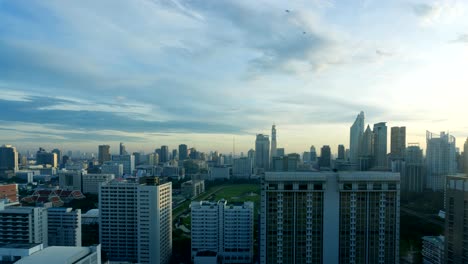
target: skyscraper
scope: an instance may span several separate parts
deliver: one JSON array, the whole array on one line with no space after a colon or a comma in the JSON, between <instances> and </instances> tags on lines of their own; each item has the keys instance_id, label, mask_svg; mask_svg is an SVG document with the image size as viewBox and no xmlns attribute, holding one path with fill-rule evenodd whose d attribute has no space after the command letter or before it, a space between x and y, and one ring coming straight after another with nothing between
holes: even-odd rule
<instances>
[{"instance_id":1,"label":"skyscraper","mask_svg":"<svg viewBox=\"0 0 468 264\"><path fill-rule=\"evenodd\" d=\"M187 159L188 157L188 150L187 145L183 144L180 144L178 148L179 160L182 161Z\"/></svg>"},{"instance_id":2,"label":"skyscraper","mask_svg":"<svg viewBox=\"0 0 468 264\"><path fill-rule=\"evenodd\" d=\"M452 175L456 173L457 166L456 163L456 157L455 138L447 133L443 132L437 135L427 131L426 134L427 145L426 156L426 167L427 171L426 176L426 188L432 189L434 191L444 191L445 180L448 175Z\"/></svg>"},{"instance_id":3,"label":"skyscraper","mask_svg":"<svg viewBox=\"0 0 468 264\"><path fill-rule=\"evenodd\" d=\"M374 135L369 125L368 125L363 135L361 143L359 158L359 170L364 171L368 170L372 167L373 159L373 149Z\"/></svg>"},{"instance_id":4,"label":"skyscraper","mask_svg":"<svg viewBox=\"0 0 468 264\"><path fill-rule=\"evenodd\" d=\"M386 170L388 169L387 164L387 127L385 122L379 122L381 123L374 124L373 133L373 149L374 159L373 166L375 169Z\"/></svg>"},{"instance_id":5,"label":"skyscraper","mask_svg":"<svg viewBox=\"0 0 468 264\"><path fill-rule=\"evenodd\" d=\"M37 151L36 156L36 164L39 165L50 165L55 168L57 167L57 154L49 152L42 148L41 148Z\"/></svg>"},{"instance_id":6,"label":"skyscraper","mask_svg":"<svg viewBox=\"0 0 468 264\"><path fill-rule=\"evenodd\" d=\"M58 164L62 164L62 151L56 148L57 149L53 149L51 152L51 153L55 153L57 156L57 162Z\"/></svg>"},{"instance_id":7,"label":"skyscraper","mask_svg":"<svg viewBox=\"0 0 468 264\"><path fill-rule=\"evenodd\" d=\"M127 153L124 143L121 142L119 146L119 155L127 155Z\"/></svg>"},{"instance_id":8,"label":"skyscraper","mask_svg":"<svg viewBox=\"0 0 468 264\"><path fill-rule=\"evenodd\" d=\"M81 247L82 243L81 213L80 209L73 210L72 208L53 207L47 209L48 221L48 240L49 246L60 246Z\"/></svg>"},{"instance_id":9,"label":"skyscraper","mask_svg":"<svg viewBox=\"0 0 468 264\"><path fill-rule=\"evenodd\" d=\"M113 163L118 163L123 165L123 173L126 175L132 175L135 168L135 162L134 155L129 155L125 154L127 155L113 155L112 154L111 159Z\"/></svg>"},{"instance_id":10,"label":"skyscraper","mask_svg":"<svg viewBox=\"0 0 468 264\"><path fill-rule=\"evenodd\" d=\"M325 263L329 264L346 263L399 263L399 174L384 172L346 172L342 173L328 172L267 172L262 182L260 229L260 263Z\"/></svg>"},{"instance_id":11,"label":"skyscraper","mask_svg":"<svg viewBox=\"0 0 468 264\"><path fill-rule=\"evenodd\" d=\"M172 152L172 159L174 160L178 160L179 156L178 158L178 150L177 149L173 149Z\"/></svg>"},{"instance_id":12,"label":"skyscraper","mask_svg":"<svg viewBox=\"0 0 468 264\"><path fill-rule=\"evenodd\" d=\"M18 169L18 153L16 150L16 148L10 145L4 145L0 147L0 177L8 172L15 173Z\"/></svg>"},{"instance_id":13,"label":"skyscraper","mask_svg":"<svg viewBox=\"0 0 468 264\"><path fill-rule=\"evenodd\" d=\"M404 157L406 146L406 127L391 127L391 156L392 160L395 159L404 159Z\"/></svg>"},{"instance_id":14,"label":"skyscraper","mask_svg":"<svg viewBox=\"0 0 468 264\"><path fill-rule=\"evenodd\" d=\"M111 159L110 150L110 146L108 145L99 145L98 150L98 161L100 164L104 164L104 162L112 160Z\"/></svg>"},{"instance_id":15,"label":"skyscraper","mask_svg":"<svg viewBox=\"0 0 468 264\"><path fill-rule=\"evenodd\" d=\"M312 145L310 148L310 159L311 163L313 163L317 162L317 154L315 146Z\"/></svg>"},{"instance_id":16,"label":"skyscraper","mask_svg":"<svg viewBox=\"0 0 468 264\"><path fill-rule=\"evenodd\" d=\"M360 147L364 130L364 112L361 111L360 113L353 124L350 129L350 159L351 163L356 164L358 164L360 151Z\"/></svg>"},{"instance_id":17,"label":"skyscraper","mask_svg":"<svg viewBox=\"0 0 468 264\"><path fill-rule=\"evenodd\" d=\"M272 125L271 138L271 151L270 158L277 156L277 149L276 132L276 126L274 125Z\"/></svg>"},{"instance_id":18,"label":"skyscraper","mask_svg":"<svg viewBox=\"0 0 468 264\"><path fill-rule=\"evenodd\" d=\"M345 160L345 149L344 145L338 145L338 155L337 159L341 160Z\"/></svg>"},{"instance_id":19,"label":"skyscraper","mask_svg":"<svg viewBox=\"0 0 468 264\"><path fill-rule=\"evenodd\" d=\"M256 138L255 147L256 145L255 152L256 156L255 161L255 168L259 168L264 170L265 171L269 170L269 166L270 156L269 158L270 150L269 152L270 142L268 136L261 134L257 134Z\"/></svg>"},{"instance_id":20,"label":"skyscraper","mask_svg":"<svg viewBox=\"0 0 468 264\"><path fill-rule=\"evenodd\" d=\"M168 146L164 145L162 146L161 147L160 162L168 162L170 160L169 157L169 150Z\"/></svg>"},{"instance_id":21,"label":"skyscraper","mask_svg":"<svg viewBox=\"0 0 468 264\"><path fill-rule=\"evenodd\" d=\"M144 186L133 182L115 180L101 185L99 193L99 205L100 215L99 232L102 249L106 251L111 261L125 261L143 263L168 264L172 253L172 208L171 183L160 183L154 178L150 178Z\"/></svg>"},{"instance_id":22,"label":"skyscraper","mask_svg":"<svg viewBox=\"0 0 468 264\"><path fill-rule=\"evenodd\" d=\"M425 187L425 178L424 171L425 173L424 165L423 152L418 144L409 144L406 150L405 159L405 171L401 177L401 188L402 192L422 192Z\"/></svg>"},{"instance_id":23,"label":"skyscraper","mask_svg":"<svg viewBox=\"0 0 468 264\"><path fill-rule=\"evenodd\" d=\"M321 149L319 164L320 168L331 168L331 151L330 146L326 145L324 145Z\"/></svg>"}]
</instances>

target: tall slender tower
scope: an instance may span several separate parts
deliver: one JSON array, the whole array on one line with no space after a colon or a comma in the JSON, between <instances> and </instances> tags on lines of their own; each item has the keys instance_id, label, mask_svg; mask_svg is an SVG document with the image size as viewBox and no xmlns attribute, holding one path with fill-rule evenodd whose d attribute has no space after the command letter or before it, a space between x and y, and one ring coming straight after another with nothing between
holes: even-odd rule
<instances>
[{"instance_id":1,"label":"tall slender tower","mask_svg":"<svg viewBox=\"0 0 468 264\"><path fill-rule=\"evenodd\" d=\"M464 144L464 170L465 174L467 174L468 176L468 138L467 138L465 143Z\"/></svg>"},{"instance_id":2,"label":"tall slender tower","mask_svg":"<svg viewBox=\"0 0 468 264\"><path fill-rule=\"evenodd\" d=\"M350 159L351 163L357 164L359 159L360 147L364 130L364 119L365 119L363 110L360 113L353 124L350 129Z\"/></svg>"},{"instance_id":3,"label":"tall slender tower","mask_svg":"<svg viewBox=\"0 0 468 264\"><path fill-rule=\"evenodd\" d=\"M374 128L373 131L374 135L373 139L374 167L374 168L386 170L387 168L387 127L385 122L379 122L381 123L374 124Z\"/></svg>"},{"instance_id":4,"label":"tall slender tower","mask_svg":"<svg viewBox=\"0 0 468 264\"><path fill-rule=\"evenodd\" d=\"M271 140L271 151L270 158L277 156L277 149L276 132L276 126L274 125L272 125Z\"/></svg>"},{"instance_id":5,"label":"tall slender tower","mask_svg":"<svg viewBox=\"0 0 468 264\"><path fill-rule=\"evenodd\" d=\"M269 149L270 145L270 141L267 135L259 134L257 134L255 144L256 148L255 149L255 167L258 168L264 169L265 171L269 169L269 165L270 157L269 158L270 151Z\"/></svg>"}]
</instances>

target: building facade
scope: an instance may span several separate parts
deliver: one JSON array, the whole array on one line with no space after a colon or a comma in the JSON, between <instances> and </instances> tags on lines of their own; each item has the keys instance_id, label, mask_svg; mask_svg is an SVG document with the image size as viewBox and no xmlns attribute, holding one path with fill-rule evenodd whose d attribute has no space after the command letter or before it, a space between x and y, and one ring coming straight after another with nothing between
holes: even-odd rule
<instances>
[{"instance_id":1,"label":"building facade","mask_svg":"<svg viewBox=\"0 0 468 264\"><path fill-rule=\"evenodd\" d=\"M112 159L111 157L113 163L117 163L122 164L123 168L123 174L126 175L132 175L133 172L135 168L135 162L134 155L130 155L126 154L127 155L112 155Z\"/></svg>"},{"instance_id":2,"label":"building facade","mask_svg":"<svg viewBox=\"0 0 468 264\"><path fill-rule=\"evenodd\" d=\"M365 119L364 112L361 111L359 115L357 116L355 121L351 127L350 130L350 159L351 163L356 164L358 163L358 161L360 150L361 143L364 130L364 125Z\"/></svg>"},{"instance_id":3,"label":"building facade","mask_svg":"<svg viewBox=\"0 0 468 264\"><path fill-rule=\"evenodd\" d=\"M83 188L82 192L85 193L98 194L99 192L99 188L100 184L104 182L108 182L114 179L115 178L114 174L84 174L82 177L82 182Z\"/></svg>"},{"instance_id":4,"label":"building facade","mask_svg":"<svg viewBox=\"0 0 468 264\"><path fill-rule=\"evenodd\" d=\"M254 206L253 202L248 202L232 204L228 204L224 199L217 202L200 201L202 202L192 202L191 208L192 224L192 259L199 253L207 251L216 252L221 259L223 263L253 263L253 244Z\"/></svg>"},{"instance_id":5,"label":"building facade","mask_svg":"<svg viewBox=\"0 0 468 264\"><path fill-rule=\"evenodd\" d=\"M79 209L74 210L71 208L54 207L56 208L48 208L47 212L48 216L48 240L49 246L60 246L81 247L82 243L81 228L81 210Z\"/></svg>"},{"instance_id":6,"label":"building facade","mask_svg":"<svg viewBox=\"0 0 468 264\"><path fill-rule=\"evenodd\" d=\"M406 127L391 127L391 155L392 159L404 159L405 155L406 145Z\"/></svg>"},{"instance_id":7,"label":"building facade","mask_svg":"<svg viewBox=\"0 0 468 264\"><path fill-rule=\"evenodd\" d=\"M234 159L232 171L233 176L239 178L244 178L249 179L252 174L253 167L252 164L252 160L247 157L242 157L240 158Z\"/></svg>"},{"instance_id":8,"label":"building facade","mask_svg":"<svg viewBox=\"0 0 468 264\"><path fill-rule=\"evenodd\" d=\"M372 165L374 169L384 170L388 169L387 154L387 127L385 122L381 122L374 125L373 132L373 152L374 160Z\"/></svg>"},{"instance_id":9,"label":"building facade","mask_svg":"<svg viewBox=\"0 0 468 264\"><path fill-rule=\"evenodd\" d=\"M256 137L255 146L255 168L264 169L262 170L266 171L269 169L270 163L270 142L268 136L262 134L258 134Z\"/></svg>"},{"instance_id":10,"label":"building facade","mask_svg":"<svg viewBox=\"0 0 468 264\"><path fill-rule=\"evenodd\" d=\"M16 150L16 148L10 145L4 145L0 147L0 176L6 175L8 171L9 172L13 174L17 171L18 171L18 153Z\"/></svg>"},{"instance_id":11,"label":"building facade","mask_svg":"<svg viewBox=\"0 0 468 264\"><path fill-rule=\"evenodd\" d=\"M346 172L342 173L328 172L267 172L262 183L260 233L260 263L383 263L399 263L399 174L383 172Z\"/></svg>"},{"instance_id":12,"label":"building facade","mask_svg":"<svg viewBox=\"0 0 468 264\"><path fill-rule=\"evenodd\" d=\"M444 191L445 180L448 175L455 175L457 167L456 162L456 158L455 137L454 137L442 131L439 136L428 131L426 133L427 148L426 153L426 188L436 191Z\"/></svg>"},{"instance_id":13,"label":"building facade","mask_svg":"<svg viewBox=\"0 0 468 264\"><path fill-rule=\"evenodd\" d=\"M423 260L423 264L444 264L444 248L445 240L444 236L424 236L422 239L422 250L421 252Z\"/></svg>"},{"instance_id":14,"label":"building facade","mask_svg":"<svg viewBox=\"0 0 468 264\"><path fill-rule=\"evenodd\" d=\"M271 150L270 157L271 158L277 156L277 148L276 131L276 126L274 125L272 126L271 135L271 145L270 152Z\"/></svg>"},{"instance_id":15,"label":"building facade","mask_svg":"<svg viewBox=\"0 0 468 264\"><path fill-rule=\"evenodd\" d=\"M27 244L34 243L43 244L46 248L48 245L48 219L47 208L41 207L4 207L0 205L0 243L11 244Z\"/></svg>"},{"instance_id":16,"label":"building facade","mask_svg":"<svg viewBox=\"0 0 468 264\"><path fill-rule=\"evenodd\" d=\"M110 147L109 145L99 145L98 150L98 160L99 164L104 164L104 162L109 161L111 160Z\"/></svg>"}]
</instances>

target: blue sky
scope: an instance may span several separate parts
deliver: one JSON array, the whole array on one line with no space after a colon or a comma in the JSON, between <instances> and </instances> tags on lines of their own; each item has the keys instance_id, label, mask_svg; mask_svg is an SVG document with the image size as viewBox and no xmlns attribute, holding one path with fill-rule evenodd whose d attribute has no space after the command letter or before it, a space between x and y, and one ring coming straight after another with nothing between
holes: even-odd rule
<instances>
[{"instance_id":1,"label":"blue sky","mask_svg":"<svg viewBox=\"0 0 468 264\"><path fill-rule=\"evenodd\" d=\"M174 147L182 142L203 150L231 151L234 137L238 153L253 148L256 133L268 133L272 123L278 126L278 145L288 152L302 152L311 146L349 144L349 127L360 110L366 111L367 124L387 121L389 126L407 126L408 142L420 142L424 148L424 131L451 131L457 138L460 147L468 135L467 101L468 97L468 4L464 1L219 1L143 1L68 1L0 0L0 141L24 148L35 147L94 150L102 143L111 144L116 152L118 141L124 141L130 150L151 150L164 144Z\"/></svg>"}]
</instances>

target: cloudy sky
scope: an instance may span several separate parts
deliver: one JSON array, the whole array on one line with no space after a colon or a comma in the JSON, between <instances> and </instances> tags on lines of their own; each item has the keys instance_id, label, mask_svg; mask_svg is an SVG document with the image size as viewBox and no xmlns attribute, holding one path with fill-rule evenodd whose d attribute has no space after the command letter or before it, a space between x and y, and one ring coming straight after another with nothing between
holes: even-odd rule
<instances>
[{"instance_id":1,"label":"cloudy sky","mask_svg":"<svg viewBox=\"0 0 468 264\"><path fill-rule=\"evenodd\" d=\"M273 1L165 0L161 1L139 0L120 1L0 0L0 143L11 143L22 149L43 146L97 151L97 144L108 143L116 152L118 141L124 141L130 151L143 150L148 151L166 143L172 148L183 142L202 150L232 151L233 139L238 153L253 147L256 133L269 133L272 123L276 123L278 130L278 146L286 148L286 152L302 152L310 146L349 144L349 129L359 111L366 111L366 123L388 122L388 126L407 126L407 142L419 142L425 148L425 131L449 131L457 137L457 145L461 147L468 134L468 1L312 1Z\"/></svg>"}]
</instances>

